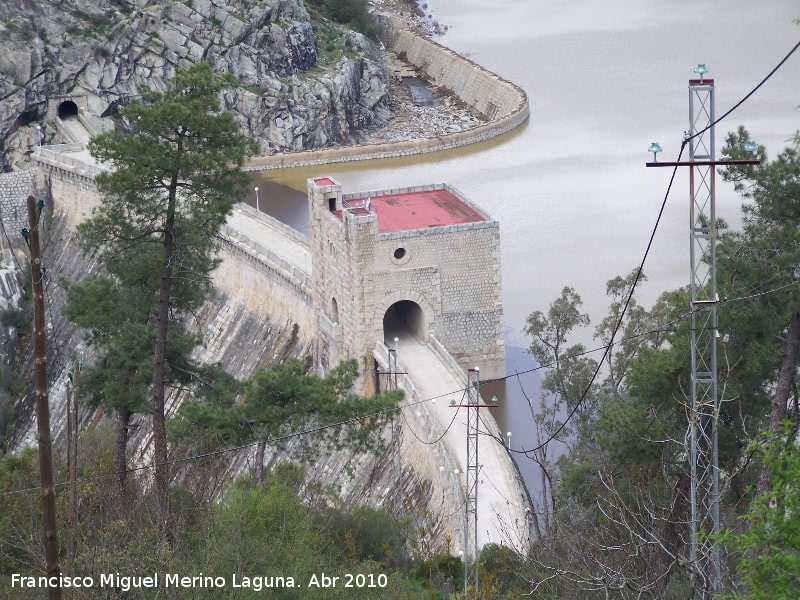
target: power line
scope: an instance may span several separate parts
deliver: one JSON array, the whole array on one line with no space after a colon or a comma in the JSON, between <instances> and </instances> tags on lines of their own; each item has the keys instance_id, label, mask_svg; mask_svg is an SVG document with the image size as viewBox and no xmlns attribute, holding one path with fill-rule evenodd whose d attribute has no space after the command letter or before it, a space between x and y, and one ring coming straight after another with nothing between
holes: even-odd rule
<instances>
[{"instance_id":1,"label":"power line","mask_svg":"<svg viewBox=\"0 0 800 600\"><path fill-rule=\"evenodd\" d=\"M648 256L677 172L677 167L674 167L667 190L641 262L622 311L612 332L609 344L603 347L604 353L595 370L590 381L578 401L558 429L539 445L527 450L517 450L509 449L510 452L525 454L541 449L556 437L567 425L585 399L599 372L601 367L614 343L614 338L620 327L642 273L644 265ZM743 104L779 70L800 46L799 41L765 78L729 110L702 130L684 139L676 162L680 161L687 143L726 118ZM299 432L293 433L266 440L270 443L323 430L396 410L396 408L386 410ZM236 447L214 451L174 461L168 461L164 464L177 464L188 461L247 448L259 444L254 442ZM406 405L408 407L458 392L450 392ZM116 472L77 480L84 481L116 476ZM0 493L2 495L40 489L40 486ZM132 472L152 468L156 465L149 465L128 470L125 472ZM546 366L541 366L513 375L516 376L537 370ZM10 246L7 233L0 217L0 226ZM19 269L22 270L17 260L12 251L12 255ZM577 356L600 350L581 352ZM54 484L57 486L66 485L68 482ZM509 375L498 379L503 380L513 376ZM755 297L765 294L757 294L746 298Z\"/></svg>"},{"instance_id":2,"label":"power line","mask_svg":"<svg viewBox=\"0 0 800 600\"><path fill-rule=\"evenodd\" d=\"M780 62L746 95L732 107L721 116L712 122L703 129L690 136L685 139L687 142L692 139L701 135L726 118L743 104L771 78L800 47L800 42L798 42Z\"/></svg>"},{"instance_id":3,"label":"power line","mask_svg":"<svg viewBox=\"0 0 800 600\"><path fill-rule=\"evenodd\" d=\"M537 446L527 450L517 450L509 449L510 452L525 454L541 449L560 434L583 403L597 376L614 342L614 338L622 323L638 283L641 277L645 262L648 256L667 202L677 171L677 165L673 170L667 190L663 200L654 226L649 239L645 252L641 261L622 310L611 334L609 345L605 347L603 355L596 368L589 382L567 417L554 432L550 434L546 440ZM679 162L683 154L687 141L684 139L676 162Z\"/></svg>"},{"instance_id":4,"label":"power line","mask_svg":"<svg viewBox=\"0 0 800 600\"><path fill-rule=\"evenodd\" d=\"M466 387L463 391L462 398L454 415L444 432L434 441L428 442L420 438L411 427L402 410L400 411L405 423L409 430L416 439L422 443L428 445L434 445L443 439L453 425L460 410L463 399L466 394Z\"/></svg>"},{"instance_id":5,"label":"power line","mask_svg":"<svg viewBox=\"0 0 800 600\"><path fill-rule=\"evenodd\" d=\"M232 447L224 448L162 463L155 463L125 470L125 473L132 473L151 469L156 466L180 464L189 462L203 458L234 452L255 446L264 441L268 444L272 444L297 437L314 433L382 415L414 406L453 394L449 393L433 397L382 410L332 423L290 433L266 439L252 442ZM119 472L104 473L75 480L77 482L92 481L116 476ZM40 490L40 485L27 488L0 492L0 496L31 491ZM70 485L71 481L55 483L56 487Z\"/></svg>"},{"instance_id":6,"label":"power line","mask_svg":"<svg viewBox=\"0 0 800 600\"><path fill-rule=\"evenodd\" d=\"M589 382L580 397L562 424L540 445L527 450L509 450L513 452L526 454L537 450L543 447L558 436L580 407L599 373L600 369L608 354L610 348L613 344L614 338L621 325L628 307L640 278L647 257L651 248L653 240L659 224L677 173L677 164L673 169L668 187L646 249L622 311L612 332L609 345L605 349L603 356L599 362ZM730 109L703 129L690 136L686 136L682 142L679 154L676 163L680 161L686 146L690 140L704 133L726 118L743 104L781 68L800 46L799 41L790 51L767 75L764 79Z\"/></svg>"},{"instance_id":7,"label":"power line","mask_svg":"<svg viewBox=\"0 0 800 600\"><path fill-rule=\"evenodd\" d=\"M308 434L385 414L394 411L412 407L421 404L459 393L466 394L466 387L457 390L444 393L404 405L375 412L319 427L295 432L266 440L267 444ZM259 441L218 450L173 461L168 461L167 465L186 462L214 455L241 450L257 445ZM621 339L617 343L660 332L665 328L686 318L690 315L691 311L647 331L634 334ZM799 281L756 294L723 300L722 303L728 303L755 298L785 289L794 285L800 285ZM555 366L553 362L505 376L491 382L504 380ZM610 348L615 343L611 343L564 357L564 359L570 359L593 353ZM117 472L102 474L76 480L77 482L88 481L116 476ZM28 491L37 490L41 487L32 487L0 492L0 496ZM127 473L149 469L155 465L149 465L126 470ZM71 482L63 482L54 484L58 486L67 485ZM525 452L529 452L543 447L546 443L534 449ZM521 451L512 449L511 452L522 453ZM427 444L437 443L420 440ZM453 426L451 421L448 430ZM503 440L497 440L500 444Z\"/></svg>"},{"instance_id":8,"label":"power line","mask_svg":"<svg viewBox=\"0 0 800 600\"><path fill-rule=\"evenodd\" d=\"M268 444L334 427L400 410L459 393L466 394L466 387L457 390L444 393L404 405L375 412L319 427L295 432L266 440ZM649 330L631 335L621 339L617 342L611 343L564 357L564 359L571 359L610 348L614 344L663 331L667 327L688 317L692 313L690 311L678 317ZM218 454L236 451L257 445L259 441L218 450L173 461L168 461L167 465L186 462ZM800 285L800 280L769 290L755 294L722 300L722 304L751 299L767 295L795 285ZM543 369L553 367L556 363L552 362L499 378L489 383L500 381L537 371ZM77 482L88 481L116 476L117 472L78 479ZM40 487L32 487L0 492L0 496L28 491L38 490ZM155 465L149 465L126 470L127 473L149 469ZM63 482L54 484L58 486L67 485L71 482ZM431 444L437 442L425 442L415 435L422 443ZM524 452L529 452L543 447L545 443L536 448ZM522 451L512 449L511 452L522 453ZM447 430L453 426L452 420ZM500 444L503 440L497 440Z\"/></svg>"}]
</instances>

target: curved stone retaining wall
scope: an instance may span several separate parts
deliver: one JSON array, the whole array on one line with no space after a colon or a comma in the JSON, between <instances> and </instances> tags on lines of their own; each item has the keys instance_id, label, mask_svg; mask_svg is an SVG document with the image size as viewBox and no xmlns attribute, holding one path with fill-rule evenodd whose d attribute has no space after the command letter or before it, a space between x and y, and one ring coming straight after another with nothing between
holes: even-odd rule
<instances>
[{"instance_id":1,"label":"curved stone retaining wall","mask_svg":"<svg viewBox=\"0 0 800 600\"><path fill-rule=\"evenodd\" d=\"M291 167L315 166L333 163L392 158L448 150L484 141L508 132L522 124L530 116L527 94L520 88L445 47L428 39L416 35L407 30L399 18L386 17L386 46L419 69L437 85L449 89L461 100L489 119L489 122L460 132L429 138L397 142L360 145L338 148L254 157L247 165L246 170L268 170Z\"/></svg>"}]
</instances>

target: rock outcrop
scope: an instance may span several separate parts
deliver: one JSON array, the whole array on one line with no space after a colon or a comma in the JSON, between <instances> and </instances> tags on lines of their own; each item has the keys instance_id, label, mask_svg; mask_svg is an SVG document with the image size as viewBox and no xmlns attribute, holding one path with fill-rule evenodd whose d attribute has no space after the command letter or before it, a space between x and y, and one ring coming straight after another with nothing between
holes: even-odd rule
<instances>
[{"instance_id":1,"label":"rock outcrop","mask_svg":"<svg viewBox=\"0 0 800 600\"><path fill-rule=\"evenodd\" d=\"M108 117L137 94L142 84L162 90L177 68L185 68L198 61L207 60L217 71L232 73L240 84L224 93L226 109L232 112L247 131L260 142L263 153L317 148L358 141L357 129L380 123L388 117L386 76L378 49L365 37L318 17L314 22L327 32L324 49L318 44L309 14L301 0L36 0L6 0L0 7L0 110L0 172L17 165L39 140L36 124L42 127L43 143L60 142L53 124L56 99L79 95L86 97L84 116Z\"/></svg>"}]
</instances>

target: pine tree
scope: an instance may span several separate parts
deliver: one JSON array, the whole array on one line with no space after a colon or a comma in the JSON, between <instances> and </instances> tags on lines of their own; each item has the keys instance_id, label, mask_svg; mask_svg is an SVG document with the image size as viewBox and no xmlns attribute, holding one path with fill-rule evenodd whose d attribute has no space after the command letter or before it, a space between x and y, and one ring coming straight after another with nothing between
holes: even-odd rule
<instances>
[{"instance_id":1,"label":"pine tree","mask_svg":"<svg viewBox=\"0 0 800 600\"><path fill-rule=\"evenodd\" d=\"M169 480L164 410L170 323L201 305L211 287L210 274L217 264L214 239L236 202L241 199L241 190L247 179L240 169L247 157L255 153L255 143L244 136L230 114L220 111L220 91L234 82L230 76L213 73L208 63L200 63L185 71L178 71L165 91L141 90L141 99L122 109L121 116L130 127L130 132L115 130L94 137L88 146L94 159L112 169L97 177L97 184L103 196L102 203L78 229L86 250L97 252L103 262L143 256L149 257L149 275L158 283L151 314L154 324L151 403L153 429L155 481L162 535L170 539Z\"/></svg>"}]
</instances>

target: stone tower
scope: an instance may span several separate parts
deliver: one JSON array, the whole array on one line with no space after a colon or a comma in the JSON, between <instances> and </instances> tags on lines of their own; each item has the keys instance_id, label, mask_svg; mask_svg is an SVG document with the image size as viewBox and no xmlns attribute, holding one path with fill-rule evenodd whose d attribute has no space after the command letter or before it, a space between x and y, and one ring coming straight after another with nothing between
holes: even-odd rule
<instances>
[{"instance_id":1,"label":"stone tower","mask_svg":"<svg viewBox=\"0 0 800 600\"><path fill-rule=\"evenodd\" d=\"M505 376L500 264L499 224L447 184L343 194L340 184L328 176L308 180L309 217L314 286L313 297L315 315L314 358L316 368L323 374L342 360L359 359L362 393L375 391L375 367L373 352L378 342L390 342L397 335L411 335L424 343L435 337L464 369L479 366L484 380Z\"/></svg>"}]
</instances>

